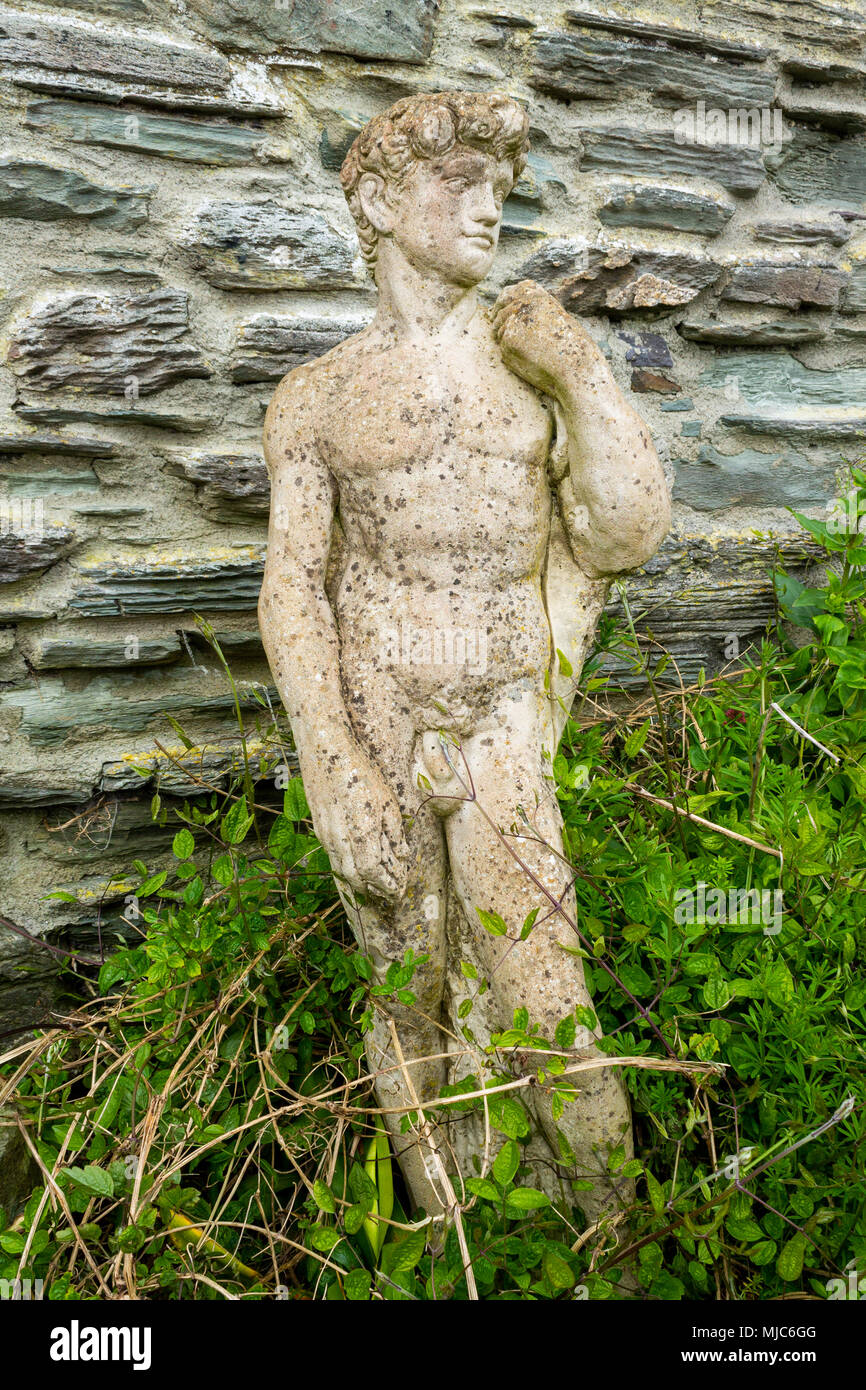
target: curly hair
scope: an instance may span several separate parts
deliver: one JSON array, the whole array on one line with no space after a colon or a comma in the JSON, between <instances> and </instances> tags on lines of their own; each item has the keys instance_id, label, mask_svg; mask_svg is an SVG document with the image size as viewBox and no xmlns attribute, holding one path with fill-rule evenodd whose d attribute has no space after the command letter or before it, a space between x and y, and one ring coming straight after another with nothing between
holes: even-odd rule
<instances>
[{"instance_id":1,"label":"curly hair","mask_svg":"<svg viewBox=\"0 0 866 1390\"><path fill-rule=\"evenodd\" d=\"M450 92L417 95L403 98L367 123L351 145L340 170L340 181L357 228L363 254L372 273L376 261L379 232L364 215L357 189L362 175L369 172L380 175L392 188L400 189L410 169L419 161L443 156L458 144L482 149L498 159L512 158L515 182L525 165L529 144L529 117L518 103L503 93Z\"/></svg>"}]
</instances>

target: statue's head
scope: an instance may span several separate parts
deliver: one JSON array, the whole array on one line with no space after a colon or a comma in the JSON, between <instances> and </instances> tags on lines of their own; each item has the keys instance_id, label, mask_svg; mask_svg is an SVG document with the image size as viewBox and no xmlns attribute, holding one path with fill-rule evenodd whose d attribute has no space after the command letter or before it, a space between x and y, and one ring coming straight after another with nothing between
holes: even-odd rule
<instances>
[{"instance_id":1,"label":"statue's head","mask_svg":"<svg viewBox=\"0 0 866 1390\"><path fill-rule=\"evenodd\" d=\"M341 168L341 182L356 225L363 253L374 275L381 239L391 237L411 263L454 284L473 285L485 277L495 256L503 203L525 164L528 147L528 116L512 98L500 93L481 94L456 92L406 97L368 123L353 143Z\"/></svg>"}]
</instances>

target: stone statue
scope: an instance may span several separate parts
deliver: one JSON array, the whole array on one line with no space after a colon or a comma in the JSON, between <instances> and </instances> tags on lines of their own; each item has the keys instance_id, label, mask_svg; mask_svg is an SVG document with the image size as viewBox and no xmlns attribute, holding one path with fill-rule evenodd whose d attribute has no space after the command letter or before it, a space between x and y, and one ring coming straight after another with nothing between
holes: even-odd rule
<instances>
[{"instance_id":1,"label":"stone statue","mask_svg":"<svg viewBox=\"0 0 866 1390\"><path fill-rule=\"evenodd\" d=\"M340 178L379 294L371 326L284 377L268 409L263 442L273 485L269 547L259 612L265 649L290 721L316 833L327 851L358 942L381 976L409 948L422 959L411 983L415 1004L387 1003L368 1037L368 1061L413 1201L433 1214L448 1204L435 1160L397 1112L436 1096L443 1084L492 1065L479 1050L523 1008L550 1041L559 1020L590 1001L574 945L575 904L550 765L611 575L645 563L670 528L669 495L651 439L588 333L549 293L531 280L510 286L486 309L475 291L494 261L503 205L526 160L528 117L504 94L457 93L405 97L362 129L345 159ZM574 1202L568 1178L591 1178L578 1200L591 1221L630 1195L606 1173L609 1148L631 1142L628 1101L616 1068L587 1071L558 1123L578 1162L565 1173L548 1095L541 1086L522 1091L537 1121L529 1155L548 1180ZM485 1140L473 1115L435 1129L435 1142L449 1171L470 1174ZM499 915L508 935L492 934L476 910ZM594 1036L579 1025L575 1047L591 1053ZM534 908L538 918L525 940L520 930ZM574 676L561 672L558 651L566 655Z\"/></svg>"}]
</instances>

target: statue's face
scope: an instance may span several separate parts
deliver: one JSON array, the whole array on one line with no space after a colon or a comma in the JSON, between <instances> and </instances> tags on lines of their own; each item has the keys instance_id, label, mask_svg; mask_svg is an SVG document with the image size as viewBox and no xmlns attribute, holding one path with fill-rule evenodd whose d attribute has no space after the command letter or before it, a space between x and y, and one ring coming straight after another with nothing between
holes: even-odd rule
<instances>
[{"instance_id":1,"label":"statue's face","mask_svg":"<svg viewBox=\"0 0 866 1390\"><path fill-rule=\"evenodd\" d=\"M448 283L469 286L479 283L493 264L501 222L502 204L513 186L513 165L511 159L500 160L482 151L459 145L440 158L419 161L408 174L392 205L397 211L391 235L409 261L424 270L433 271Z\"/></svg>"}]
</instances>

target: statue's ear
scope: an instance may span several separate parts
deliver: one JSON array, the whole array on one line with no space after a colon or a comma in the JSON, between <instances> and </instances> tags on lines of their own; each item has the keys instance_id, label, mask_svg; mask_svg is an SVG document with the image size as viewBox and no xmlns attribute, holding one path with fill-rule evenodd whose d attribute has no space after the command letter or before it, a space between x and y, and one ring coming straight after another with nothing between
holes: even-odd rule
<instances>
[{"instance_id":1,"label":"statue's ear","mask_svg":"<svg viewBox=\"0 0 866 1390\"><path fill-rule=\"evenodd\" d=\"M358 184L358 196L362 210L366 218L378 232L387 234L392 231L394 223L394 212L388 200L385 181L380 175L369 172L363 174Z\"/></svg>"}]
</instances>

